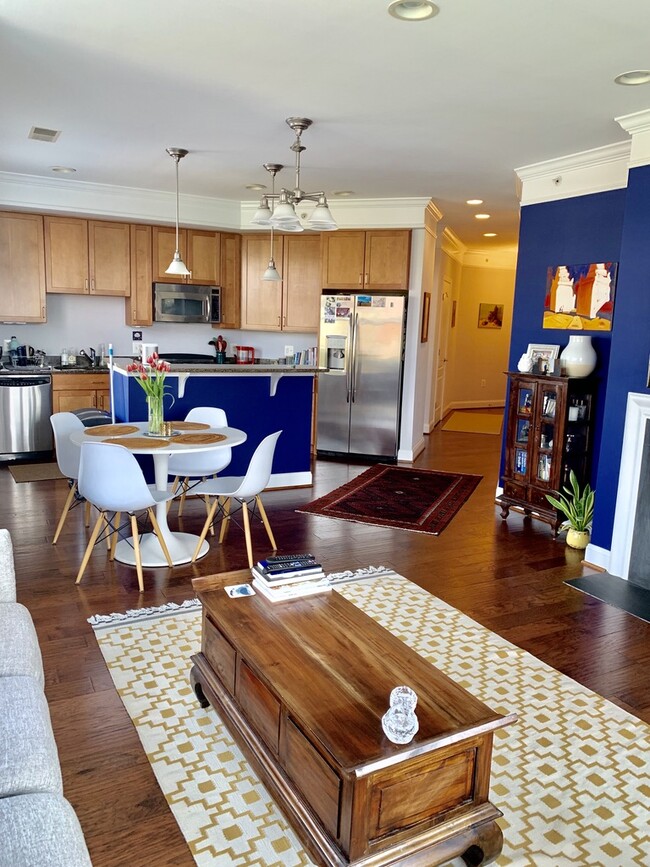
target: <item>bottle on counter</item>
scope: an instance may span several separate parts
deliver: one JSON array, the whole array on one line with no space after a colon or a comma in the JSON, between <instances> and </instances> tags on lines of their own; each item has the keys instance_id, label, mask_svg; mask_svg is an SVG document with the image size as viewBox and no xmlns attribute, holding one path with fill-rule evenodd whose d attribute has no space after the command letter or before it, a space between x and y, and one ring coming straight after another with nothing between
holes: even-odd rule
<instances>
[{"instance_id":1,"label":"bottle on counter","mask_svg":"<svg viewBox=\"0 0 650 867\"><path fill-rule=\"evenodd\" d=\"M61 366L67 366L69 362L68 349L66 348L62 348L60 356L60 360Z\"/></svg>"},{"instance_id":2,"label":"bottle on counter","mask_svg":"<svg viewBox=\"0 0 650 867\"><path fill-rule=\"evenodd\" d=\"M9 353L12 365L17 365L18 351L18 342L16 336L12 335L9 345Z\"/></svg>"}]
</instances>

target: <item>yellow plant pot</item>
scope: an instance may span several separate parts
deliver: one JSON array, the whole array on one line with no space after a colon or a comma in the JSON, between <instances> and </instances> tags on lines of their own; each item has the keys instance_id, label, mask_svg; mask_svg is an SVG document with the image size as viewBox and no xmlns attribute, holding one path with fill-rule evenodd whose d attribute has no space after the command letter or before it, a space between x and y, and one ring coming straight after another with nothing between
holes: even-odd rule
<instances>
[{"instance_id":1,"label":"yellow plant pot","mask_svg":"<svg viewBox=\"0 0 650 867\"><path fill-rule=\"evenodd\" d=\"M569 547L581 550L585 549L589 543L590 537L589 531L579 531L571 528L567 530L566 543Z\"/></svg>"}]
</instances>

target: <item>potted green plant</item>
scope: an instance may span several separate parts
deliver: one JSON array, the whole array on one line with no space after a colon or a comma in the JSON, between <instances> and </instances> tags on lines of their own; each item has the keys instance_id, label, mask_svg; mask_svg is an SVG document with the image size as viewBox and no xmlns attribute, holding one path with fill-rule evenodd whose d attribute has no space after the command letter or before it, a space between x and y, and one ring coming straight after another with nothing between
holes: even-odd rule
<instances>
[{"instance_id":1,"label":"potted green plant","mask_svg":"<svg viewBox=\"0 0 650 867\"><path fill-rule=\"evenodd\" d=\"M585 549L589 541L593 517L595 493L587 483L581 492L575 473L571 470L569 478L570 487L563 487L564 493L560 493L558 497L548 494L546 496L547 500L566 517L559 530L567 530L566 544L577 549Z\"/></svg>"}]
</instances>

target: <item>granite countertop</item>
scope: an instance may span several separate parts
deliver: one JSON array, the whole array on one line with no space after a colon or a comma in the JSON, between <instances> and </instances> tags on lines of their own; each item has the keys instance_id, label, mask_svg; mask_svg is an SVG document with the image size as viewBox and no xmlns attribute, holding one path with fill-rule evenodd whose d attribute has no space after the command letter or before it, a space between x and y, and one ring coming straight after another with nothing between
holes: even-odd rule
<instances>
[{"instance_id":1,"label":"granite countertop","mask_svg":"<svg viewBox=\"0 0 650 867\"><path fill-rule=\"evenodd\" d=\"M289 365L280 363L230 364L172 364L170 375L179 374L206 375L233 374L254 375L274 373L279 374L312 374L321 372L325 369L314 366L302 365ZM126 367L132 360L125 361L120 359L114 362L114 368L122 373L126 373Z\"/></svg>"}]
</instances>

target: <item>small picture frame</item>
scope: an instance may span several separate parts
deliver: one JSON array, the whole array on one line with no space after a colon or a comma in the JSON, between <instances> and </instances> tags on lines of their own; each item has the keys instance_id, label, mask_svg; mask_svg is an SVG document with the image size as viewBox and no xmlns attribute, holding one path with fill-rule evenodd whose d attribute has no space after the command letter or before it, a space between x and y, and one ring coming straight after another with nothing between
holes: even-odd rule
<instances>
[{"instance_id":1,"label":"small picture frame","mask_svg":"<svg viewBox=\"0 0 650 867\"><path fill-rule=\"evenodd\" d=\"M533 372L540 373L551 374L557 371L557 363L560 349L560 345L540 344L528 344L527 354L532 358L533 364Z\"/></svg>"},{"instance_id":2,"label":"small picture frame","mask_svg":"<svg viewBox=\"0 0 650 867\"><path fill-rule=\"evenodd\" d=\"M428 341L431 296L431 292L424 292L423 295L422 317L420 342L424 343Z\"/></svg>"}]
</instances>

